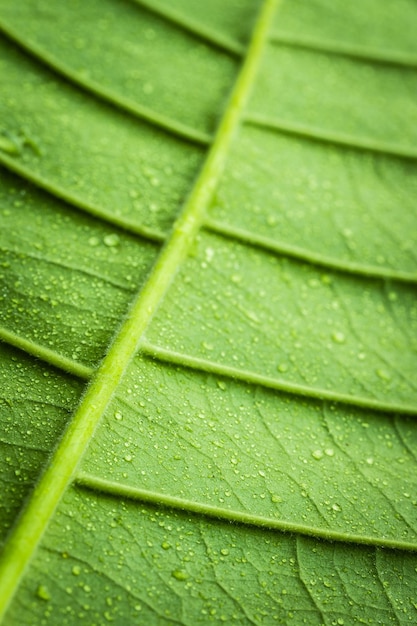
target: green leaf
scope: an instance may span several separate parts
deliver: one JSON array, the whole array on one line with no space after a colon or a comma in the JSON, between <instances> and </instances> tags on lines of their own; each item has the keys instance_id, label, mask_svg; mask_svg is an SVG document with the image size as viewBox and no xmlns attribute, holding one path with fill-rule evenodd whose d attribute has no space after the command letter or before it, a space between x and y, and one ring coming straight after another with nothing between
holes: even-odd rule
<instances>
[{"instance_id":1,"label":"green leaf","mask_svg":"<svg viewBox=\"0 0 417 626\"><path fill-rule=\"evenodd\" d=\"M417 620L417 441L416 166L417 10L413 0L346 2L339 0L209 0L74 0L68 2L0 0L1 55L0 144L1 357L0 520L0 613L3 625L200 624L412 624Z\"/></svg>"}]
</instances>

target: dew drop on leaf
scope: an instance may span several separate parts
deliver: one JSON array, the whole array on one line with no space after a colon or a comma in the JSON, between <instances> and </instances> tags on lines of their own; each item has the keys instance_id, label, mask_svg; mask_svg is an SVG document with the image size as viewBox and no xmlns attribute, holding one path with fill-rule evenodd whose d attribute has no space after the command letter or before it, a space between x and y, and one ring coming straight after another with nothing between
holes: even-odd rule
<instances>
[{"instance_id":1,"label":"dew drop on leaf","mask_svg":"<svg viewBox=\"0 0 417 626\"><path fill-rule=\"evenodd\" d=\"M113 233L114 234L106 235L104 238L104 242L106 246L110 247L114 247L118 246L120 242L120 238L117 234Z\"/></svg>"},{"instance_id":2,"label":"dew drop on leaf","mask_svg":"<svg viewBox=\"0 0 417 626\"><path fill-rule=\"evenodd\" d=\"M177 569L177 570L172 571L172 577L179 581L184 581L188 579L188 575L186 571Z\"/></svg>"},{"instance_id":3,"label":"dew drop on leaf","mask_svg":"<svg viewBox=\"0 0 417 626\"><path fill-rule=\"evenodd\" d=\"M36 593L37 597L43 600L48 601L51 599L51 595L49 591L45 585L40 585L38 588Z\"/></svg>"},{"instance_id":4,"label":"dew drop on leaf","mask_svg":"<svg viewBox=\"0 0 417 626\"><path fill-rule=\"evenodd\" d=\"M19 155L21 152L20 147L15 142L8 138L2 135L0 135L0 150L7 153L12 155L15 156Z\"/></svg>"},{"instance_id":5,"label":"dew drop on leaf","mask_svg":"<svg viewBox=\"0 0 417 626\"><path fill-rule=\"evenodd\" d=\"M345 336L342 332L338 331L336 331L332 333L332 340L336 343L340 344L345 343Z\"/></svg>"},{"instance_id":6,"label":"dew drop on leaf","mask_svg":"<svg viewBox=\"0 0 417 626\"><path fill-rule=\"evenodd\" d=\"M323 458L324 454L322 450L318 449L312 452L312 454L313 458L316 460L320 460Z\"/></svg>"},{"instance_id":7,"label":"dew drop on leaf","mask_svg":"<svg viewBox=\"0 0 417 626\"><path fill-rule=\"evenodd\" d=\"M386 370L382 368L380 368L376 370L376 373L380 379L388 381L391 380L391 376L389 372Z\"/></svg>"}]
</instances>

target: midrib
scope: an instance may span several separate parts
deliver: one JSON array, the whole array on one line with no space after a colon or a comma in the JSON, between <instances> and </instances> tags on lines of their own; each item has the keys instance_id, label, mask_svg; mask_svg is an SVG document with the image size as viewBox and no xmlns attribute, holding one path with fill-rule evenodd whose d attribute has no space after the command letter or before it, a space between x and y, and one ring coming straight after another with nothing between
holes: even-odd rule
<instances>
[{"instance_id":1,"label":"midrib","mask_svg":"<svg viewBox=\"0 0 417 626\"><path fill-rule=\"evenodd\" d=\"M203 223L205 212L225 165L230 144L240 122L245 104L255 77L262 52L277 4L279 0L266 0L254 30L248 50L227 107L201 172L167 241L155 265L147 283L137 296L107 355L89 387L80 405L49 462L48 467L36 486L6 544L0 565L0 619L4 614L62 496L75 477L77 467L103 414L132 358L137 351L143 334L165 294Z\"/></svg>"}]
</instances>

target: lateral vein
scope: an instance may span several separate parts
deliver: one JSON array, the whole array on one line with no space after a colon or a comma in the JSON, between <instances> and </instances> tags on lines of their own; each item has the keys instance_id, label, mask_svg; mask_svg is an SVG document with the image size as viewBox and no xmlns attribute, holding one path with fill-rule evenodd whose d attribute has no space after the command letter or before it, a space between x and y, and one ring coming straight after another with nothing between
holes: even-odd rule
<instances>
[{"instance_id":1,"label":"lateral vein","mask_svg":"<svg viewBox=\"0 0 417 626\"><path fill-rule=\"evenodd\" d=\"M406 147L400 144L390 143L385 143L369 138L365 138L361 139L352 135L342 133L327 131L321 128L288 122L286 120L262 114L248 112L245 116L245 122L249 125L262 128L266 128L277 132L304 137L308 139L349 147L354 149L380 153L413 160L417 159L417 151L411 147Z\"/></svg>"},{"instance_id":2,"label":"lateral vein","mask_svg":"<svg viewBox=\"0 0 417 626\"><path fill-rule=\"evenodd\" d=\"M73 207L100 219L108 224L112 224L131 234L139 235L155 243L161 243L165 241L166 236L163 232L143 226L126 217L113 215L100 207L91 203L87 202L80 197L51 182L42 176L34 172L29 168L15 159L6 155L0 149L0 165L2 165L10 171L18 175L57 198L64 201Z\"/></svg>"},{"instance_id":3,"label":"lateral vein","mask_svg":"<svg viewBox=\"0 0 417 626\"><path fill-rule=\"evenodd\" d=\"M323 389L317 389L301 384L288 382L280 379L266 376L254 372L225 365L220 363L178 352L154 345L144 340L141 344L141 353L163 362L170 363L208 373L212 373L251 384L309 398L313 398L321 400L327 400L344 404L371 409L379 412L398 413L406 415L417 415L417 406L405 404L391 404L370 398L339 393Z\"/></svg>"},{"instance_id":4,"label":"lateral vein","mask_svg":"<svg viewBox=\"0 0 417 626\"><path fill-rule=\"evenodd\" d=\"M266 250L304 261L330 269L346 273L368 277L399 281L412 284L417 284L417 273L409 272L383 266L379 266L346 260L341 260L336 257L326 256L308 249L293 245L238 227L216 219L208 218L205 222L205 229L227 238L239 241Z\"/></svg>"},{"instance_id":5,"label":"lateral vein","mask_svg":"<svg viewBox=\"0 0 417 626\"><path fill-rule=\"evenodd\" d=\"M93 475L81 472L75 478L75 483L81 487L92 491L101 492L113 496L153 504L196 514L211 518L226 520L244 525L265 528L333 541L404 550L405 551L417 552L417 543L412 541L405 541L376 536L351 534L324 528L310 526L236 510L224 508L151 491L140 489L113 481L102 479Z\"/></svg>"},{"instance_id":6,"label":"lateral vein","mask_svg":"<svg viewBox=\"0 0 417 626\"><path fill-rule=\"evenodd\" d=\"M132 0L137 4L144 7L155 14L169 21L195 36L218 48L235 56L243 56L245 52L245 48L237 41L185 15L173 9L166 4L159 3L158 0Z\"/></svg>"},{"instance_id":7,"label":"lateral vein","mask_svg":"<svg viewBox=\"0 0 417 626\"><path fill-rule=\"evenodd\" d=\"M83 379L87 380L91 379L94 373L94 369L70 359L46 347L24 338L0 326L0 341L15 347L61 370Z\"/></svg>"},{"instance_id":8,"label":"lateral vein","mask_svg":"<svg viewBox=\"0 0 417 626\"><path fill-rule=\"evenodd\" d=\"M417 56L394 50L387 51L367 46L363 46L344 43L336 40L329 40L325 41L305 36L275 31L270 35L270 42L274 44L282 44L294 47L303 48L314 51L324 52L331 54L361 59L367 61L413 68L417 68Z\"/></svg>"},{"instance_id":9,"label":"lateral vein","mask_svg":"<svg viewBox=\"0 0 417 626\"><path fill-rule=\"evenodd\" d=\"M139 104L127 98L91 79L85 77L73 70L66 64L58 60L41 47L32 42L22 39L14 29L0 21L0 31L15 43L55 72L63 76L79 87L100 99L116 107L165 131L170 134L203 146L208 145L212 139L210 135L200 130L182 123L174 119L159 113L150 108Z\"/></svg>"}]
</instances>

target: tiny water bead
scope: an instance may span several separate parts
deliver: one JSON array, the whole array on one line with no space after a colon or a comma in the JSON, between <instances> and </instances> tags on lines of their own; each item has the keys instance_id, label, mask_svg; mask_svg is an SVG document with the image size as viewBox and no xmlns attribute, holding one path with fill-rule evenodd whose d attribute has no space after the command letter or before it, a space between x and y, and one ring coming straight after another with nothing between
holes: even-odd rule
<instances>
[{"instance_id":1,"label":"tiny water bead","mask_svg":"<svg viewBox=\"0 0 417 626\"><path fill-rule=\"evenodd\" d=\"M324 454L324 453L322 450L318 449L314 451L313 450L312 455L315 460L320 460L323 458Z\"/></svg>"},{"instance_id":2,"label":"tiny water bead","mask_svg":"<svg viewBox=\"0 0 417 626\"><path fill-rule=\"evenodd\" d=\"M120 243L120 238L117 234L113 233L113 234L106 235L104 238L104 244L109 247L115 247L119 245Z\"/></svg>"},{"instance_id":3,"label":"tiny water bead","mask_svg":"<svg viewBox=\"0 0 417 626\"><path fill-rule=\"evenodd\" d=\"M0 150L8 154L13 156L17 156L21 153L21 149L18 143L3 135L0 135Z\"/></svg>"},{"instance_id":4,"label":"tiny water bead","mask_svg":"<svg viewBox=\"0 0 417 626\"><path fill-rule=\"evenodd\" d=\"M341 344L345 343L346 339L346 338L343 332L338 331L334 331L331 336L333 341L336 343Z\"/></svg>"},{"instance_id":5,"label":"tiny water bead","mask_svg":"<svg viewBox=\"0 0 417 626\"><path fill-rule=\"evenodd\" d=\"M188 573L184 570L177 569L171 572L172 577L179 581L184 581L188 579L189 577Z\"/></svg>"},{"instance_id":6,"label":"tiny water bead","mask_svg":"<svg viewBox=\"0 0 417 626\"><path fill-rule=\"evenodd\" d=\"M382 368L378 368L376 371L377 376L382 380L386 381L390 381L391 379L391 375L386 369Z\"/></svg>"},{"instance_id":7,"label":"tiny water bead","mask_svg":"<svg viewBox=\"0 0 417 626\"><path fill-rule=\"evenodd\" d=\"M51 600L51 595L46 585L40 585L37 590L36 594L38 598L42 600L47 601Z\"/></svg>"}]
</instances>

